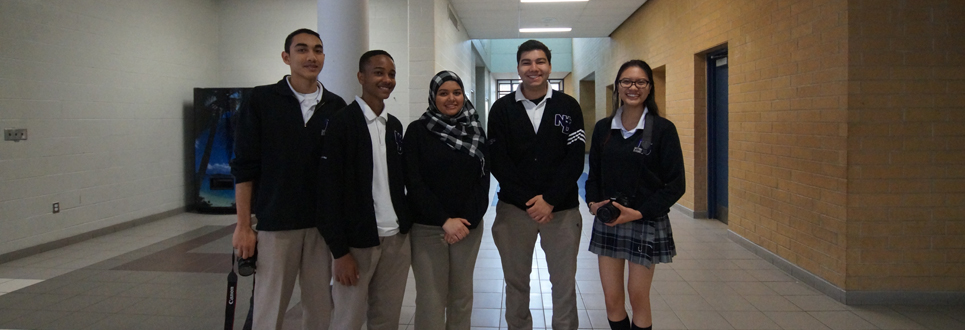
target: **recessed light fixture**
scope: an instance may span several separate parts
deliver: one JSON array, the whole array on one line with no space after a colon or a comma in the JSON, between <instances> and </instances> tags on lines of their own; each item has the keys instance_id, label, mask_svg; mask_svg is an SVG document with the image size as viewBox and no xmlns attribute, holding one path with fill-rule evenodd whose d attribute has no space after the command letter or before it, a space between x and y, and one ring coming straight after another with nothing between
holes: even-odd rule
<instances>
[{"instance_id":1,"label":"recessed light fixture","mask_svg":"<svg viewBox=\"0 0 965 330\"><path fill-rule=\"evenodd\" d=\"M520 28L518 32L525 33L549 32L569 32L573 29L571 28L565 27L563 28Z\"/></svg>"},{"instance_id":2,"label":"recessed light fixture","mask_svg":"<svg viewBox=\"0 0 965 330\"><path fill-rule=\"evenodd\" d=\"M526 3L536 3L555 2L586 2L590 0L520 0L521 2Z\"/></svg>"}]
</instances>

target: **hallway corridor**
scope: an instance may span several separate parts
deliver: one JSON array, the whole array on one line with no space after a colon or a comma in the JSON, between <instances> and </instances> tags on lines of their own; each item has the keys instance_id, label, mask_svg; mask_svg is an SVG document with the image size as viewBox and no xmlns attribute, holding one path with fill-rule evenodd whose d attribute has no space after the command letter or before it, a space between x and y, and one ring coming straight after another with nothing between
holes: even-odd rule
<instances>
[{"instance_id":1,"label":"hallway corridor","mask_svg":"<svg viewBox=\"0 0 965 330\"><path fill-rule=\"evenodd\" d=\"M226 270L230 267L229 251L234 215L183 214L37 255L0 265L0 329L223 329ZM714 220L692 219L674 210L671 217L678 253L672 264L661 264L657 268L651 294L655 329L834 329L928 329L965 330L965 306L845 306L801 283L727 238L727 226ZM486 230L475 273L474 329L494 329L503 326L503 284L499 258L489 231L495 211L491 209L486 218ZM608 329L595 255L586 251L592 219L583 205L585 223L577 274L580 329ZM542 252L537 249L532 277L531 305L536 328L547 327L552 316L549 281ZM414 283L410 275L399 330L410 329L414 311ZM250 295L251 278L240 278L236 328L240 328ZM294 329L300 312L293 307L286 317L286 328ZM300 300L296 291L292 307Z\"/></svg>"}]
</instances>

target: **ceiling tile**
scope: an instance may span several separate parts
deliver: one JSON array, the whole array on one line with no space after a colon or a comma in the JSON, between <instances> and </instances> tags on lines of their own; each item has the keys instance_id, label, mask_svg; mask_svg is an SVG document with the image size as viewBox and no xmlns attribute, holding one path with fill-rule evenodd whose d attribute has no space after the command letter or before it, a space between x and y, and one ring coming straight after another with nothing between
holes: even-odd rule
<instances>
[{"instance_id":1,"label":"ceiling tile","mask_svg":"<svg viewBox=\"0 0 965 330\"><path fill-rule=\"evenodd\" d=\"M587 2L567 3L520 3L516 0L449 0L471 38L482 39L525 38L541 38L606 37L647 0L591 0ZM573 27L574 31L567 33L521 34L517 31L521 27Z\"/></svg>"}]
</instances>

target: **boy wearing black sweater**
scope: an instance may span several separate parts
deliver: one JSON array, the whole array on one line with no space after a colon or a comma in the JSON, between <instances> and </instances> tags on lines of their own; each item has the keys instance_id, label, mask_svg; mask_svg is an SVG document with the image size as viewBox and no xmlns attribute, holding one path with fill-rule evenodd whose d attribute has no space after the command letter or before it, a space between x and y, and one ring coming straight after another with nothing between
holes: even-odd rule
<instances>
[{"instance_id":1,"label":"boy wearing black sweater","mask_svg":"<svg viewBox=\"0 0 965 330\"><path fill-rule=\"evenodd\" d=\"M334 257L333 276L335 282L332 294L335 306L332 329L359 329L366 321L369 329L397 329L411 258L408 230L411 226L405 201L404 166L402 155L402 123L386 111L384 101L395 88L395 66L392 57L386 51L374 50L362 55L359 64L358 80L362 86L363 94L333 117L322 158L322 186L327 188L320 204L324 210L320 227Z\"/></svg>"},{"instance_id":2,"label":"boy wearing black sweater","mask_svg":"<svg viewBox=\"0 0 965 330\"><path fill-rule=\"evenodd\" d=\"M578 325L575 285L576 262L581 232L582 219L578 208L577 183L583 169L585 138L581 108L575 99L563 93L551 90L547 80L551 70L551 54L548 48L539 41L529 40L520 45L517 54L518 72L522 82L516 92L505 96L496 101L490 110L488 130L491 145L492 173L500 183L499 200L492 232L501 260L507 286L506 301L506 319L509 329L532 329L533 323L529 307L530 287L533 253L537 236L541 237L541 246L545 254L552 287L553 307L552 329L576 329Z\"/></svg>"},{"instance_id":3,"label":"boy wearing black sweater","mask_svg":"<svg viewBox=\"0 0 965 330\"><path fill-rule=\"evenodd\" d=\"M282 60L290 66L291 74L275 84L255 87L239 113L235 141L235 157L231 162L231 171L236 183L237 225L231 241L242 259L253 256L257 245L257 279L254 290L253 329L280 329L297 277L301 279L302 329L328 329L332 308L330 285L332 256L316 225L317 172L326 127L332 114L346 105L343 99L323 88L317 77L324 64L323 46L318 34L309 29L299 29L286 38ZM251 228L251 213L258 214L257 234Z\"/></svg>"}]
</instances>

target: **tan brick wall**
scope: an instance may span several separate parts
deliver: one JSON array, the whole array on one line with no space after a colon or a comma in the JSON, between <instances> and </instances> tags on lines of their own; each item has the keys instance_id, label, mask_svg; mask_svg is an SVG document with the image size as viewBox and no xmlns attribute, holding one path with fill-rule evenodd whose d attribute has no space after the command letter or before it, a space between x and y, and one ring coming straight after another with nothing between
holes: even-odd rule
<instances>
[{"instance_id":1,"label":"tan brick wall","mask_svg":"<svg viewBox=\"0 0 965 330\"><path fill-rule=\"evenodd\" d=\"M848 214L847 289L852 290L914 290L923 291L946 290L965 291L965 35L965 2L959 1L849 1L848 16L850 27L848 122Z\"/></svg>"},{"instance_id":2,"label":"tan brick wall","mask_svg":"<svg viewBox=\"0 0 965 330\"><path fill-rule=\"evenodd\" d=\"M574 73L579 76L595 73L597 114L605 103L604 91L622 62L636 57L665 72L665 115L676 123L684 150L688 190L678 204L699 212L706 210L706 86L704 53L724 46L729 50L730 172L730 230L848 291L965 291L965 37L965 1L811 0L765 1L649 0L607 39L574 39Z\"/></svg>"},{"instance_id":3,"label":"tan brick wall","mask_svg":"<svg viewBox=\"0 0 965 330\"><path fill-rule=\"evenodd\" d=\"M847 139L847 35L847 1L740 1L650 0L612 34L612 58L597 73L597 81L612 81L619 64L631 58L639 58L665 70L665 109L660 110L677 125L684 151L688 188L680 204L699 212L706 210L706 103L703 52L726 45L729 53L730 147L729 229L842 288L845 284Z\"/></svg>"}]
</instances>

